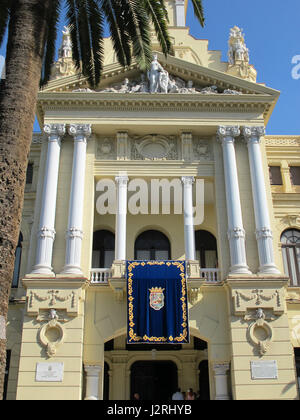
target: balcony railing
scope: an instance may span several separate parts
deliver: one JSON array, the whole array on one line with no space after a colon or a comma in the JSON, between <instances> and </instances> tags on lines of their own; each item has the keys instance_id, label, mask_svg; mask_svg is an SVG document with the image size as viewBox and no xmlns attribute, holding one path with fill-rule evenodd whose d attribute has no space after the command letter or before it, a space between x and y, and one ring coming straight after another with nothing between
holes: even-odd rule
<instances>
[{"instance_id":1,"label":"balcony railing","mask_svg":"<svg viewBox=\"0 0 300 420\"><path fill-rule=\"evenodd\" d=\"M91 284L95 284L104 285L108 284L108 280L111 275L112 271L111 269L107 268L92 268L90 271L90 276ZM210 283L216 283L220 281L220 270L215 268L201 268L200 271L200 277L201 279L205 279L205 282Z\"/></svg>"},{"instance_id":2,"label":"balcony railing","mask_svg":"<svg viewBox=\"0 0 300 420\"><path fill-rule=\"evenodd\" d=\"M216 283L220 281L220 270L215 268L201 268L200 271L200 276L203 280L204 278L207 283Z\"/></svg>"},{"instance_id":3,"label":"balcony railing","mask_svg":"<svg viewBox=\"0 0 300 420\"><path fill-rule=\"evenodd\" d=\"M90 279L92 284L101 284L105 285L108 284L108 280L111 274L112 270L108 268L96 268L98 269L92 268L90 271Z\"/></svg>"}]
</instances>

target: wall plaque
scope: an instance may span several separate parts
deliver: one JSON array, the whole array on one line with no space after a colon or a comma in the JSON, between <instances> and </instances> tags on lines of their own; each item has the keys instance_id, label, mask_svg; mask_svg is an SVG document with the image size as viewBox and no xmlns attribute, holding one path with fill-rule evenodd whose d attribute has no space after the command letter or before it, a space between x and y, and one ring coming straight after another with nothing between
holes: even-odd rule
<instances>
[{"instance_id":1,"label":"wall plaque","mask_svg":"<svg viewBox=\"0 0 300 420\"><path fill-rule=\"evenodd\" d=\"M251 376L253 380L262 379L278 379L278 373L277 362L274 360L268 360L266 361L252 361L250 362L251 366Z\"/></svg>"},{"instance_id":2,"label":"wall plaque","mask_svg":"<svg viewBox=\"0 0 300 420\"><path fill-rule=\"evenodd\" d=\"M36 381L39 382L62 382L63 380L64 364L62 363L37 363L36 368Z\"/></svg>"}]
</instances>

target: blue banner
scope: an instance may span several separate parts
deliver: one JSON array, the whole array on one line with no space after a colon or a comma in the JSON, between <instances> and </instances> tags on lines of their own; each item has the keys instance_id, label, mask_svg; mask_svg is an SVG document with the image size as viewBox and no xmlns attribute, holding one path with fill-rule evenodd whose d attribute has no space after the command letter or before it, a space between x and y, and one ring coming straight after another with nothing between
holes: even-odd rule
<instances>
[{"instance_id":1,"label":"blue banner","mask_svg":"<svg viewBox=\"0 0 300 420\"><path fill-rule=\"evenodd\" d=\"M128 334L127 341L129 344L138 343L155 343L180 344L189 343L188 311L186 272L186 266L185 261L127 261L127 294L128 316Z\"/></svg>"}]
</instances>

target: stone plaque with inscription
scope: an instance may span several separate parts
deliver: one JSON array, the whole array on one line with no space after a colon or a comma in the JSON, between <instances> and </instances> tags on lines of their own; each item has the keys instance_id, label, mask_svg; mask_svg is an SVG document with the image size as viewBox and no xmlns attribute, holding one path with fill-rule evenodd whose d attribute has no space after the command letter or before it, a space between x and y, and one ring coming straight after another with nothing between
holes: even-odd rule
<instances>
[{"instance_id":1,"label":"stone plaque with inscription","mask_svg":"<svg viewBox=\"0 0 300 420\"><path fill-rule=\"evenodd\" d=\"M62 382L63 380L64 364L62 363L37 363L36 368L36 381L39 382Z\"/></svg>"},{"instance_id":2,"label":"stone plaque with inscription","mask_svg":"<svg viewBox=\"0 0 300 420\"><path fill-rule=\"evenodd\" d=\"M262 379L278 379L278 373L277 362L274 360L267 360L265 361L252 361L250 362L251 366L251 376L253 380Z\"/></svg>"}]
</instances>

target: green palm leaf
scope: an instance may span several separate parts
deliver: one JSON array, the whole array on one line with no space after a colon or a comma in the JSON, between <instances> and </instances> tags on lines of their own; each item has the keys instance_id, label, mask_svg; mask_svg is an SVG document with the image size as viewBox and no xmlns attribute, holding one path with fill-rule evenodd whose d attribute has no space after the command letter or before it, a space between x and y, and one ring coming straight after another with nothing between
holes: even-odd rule
<instances>
[{"instance_id":1,"label":"green palm leaf","mask_svg":"<svg viewBox=\"0 0 300 420\"><path fill-rule=\"evenodd\" d=\"M122 66L126 67L131 64L131 49L130 38L127 32L126 27L126 22L124 14L122 10L122 3L117 0L100 0L101 7L107 19L111 33L111 37L113 44L118 60Z\"/></svg>"},{"instance_id":2,"label":"green palm leaf","mask_svg":"<svg viewBox=\"0 0 300 420\"><path fill-rule=\"evenodd\" d=\"M141 7L140 1L134 0L123 0L124 15L126 20L126 28L131 40L132 44L132 54L136 59L139 66L141 70L146 70L149 66L151 62L152 58L152 53L150 35L150 31L149 20L148 16L144 7Z\"/></svg>"},{"instance_id":3,"label":"green palm leaf","mask_svg":"<svg viewBox=\"0 0 300 420\"><path fill-rule=\"evenodd\" d=\"M153 24L159 41L162 48L163 53L166 55L172 52L172 44L168 34L167 21L166 17L168 16L163 0L144 0L144 7L148 14L151 18Z\"/></svg>"},{"instance_id":4,"label":"green palm leaf","mask_svg":"<svg viewBox=\"0 0 300 420\"><path fill-rule=\"evenodd\" d=\"M45 50L41 75L40 87L45 86L48 82L50 78L51 74L51 68L55 58L55 51L57 34L59 19L61 11L61 0L53 0L51 7L49 11L48 20L49 24L48 25L48 32L46 40Z\"/></svg>"},{"instance_id":5,"label":"green palm leaf","mask_svg":"<svg viewBox=\"0 0 300 420\"><path fill-rule=\"evenodd\" d=\"M192 0L193 7L195 15L199 21L202 27L204 27L205 19L204 15L204 11L203 7L202 0Z\"/></svg>"}]
</instances>

